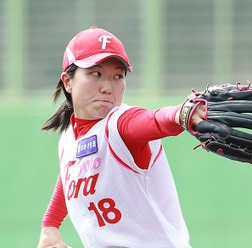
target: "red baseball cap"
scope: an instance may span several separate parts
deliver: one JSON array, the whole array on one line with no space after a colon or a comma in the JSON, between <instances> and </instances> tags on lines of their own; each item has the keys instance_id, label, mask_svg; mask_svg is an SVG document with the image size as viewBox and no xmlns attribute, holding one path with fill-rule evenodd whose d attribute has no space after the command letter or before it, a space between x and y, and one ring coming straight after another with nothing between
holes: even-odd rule
<instances>
[{"instance_id":1,"label":"red baseball cap","mask_svg":"<svg viewBox=\"0 0 252 248\"><path fill-rule=\"evenodd\" d=\"M121 41L116 37L114 35L103 29L92 27L91 28L80 32L69 42L64 53L62 66L63 72L69 66L74 63L76 65L81 68L87 68L91 67L100 63L107 58L114 57L120 60L124 65L129 72L132 72L132 68L129 62L129 60L123 45Z\"/></svg>"}]
</instances>

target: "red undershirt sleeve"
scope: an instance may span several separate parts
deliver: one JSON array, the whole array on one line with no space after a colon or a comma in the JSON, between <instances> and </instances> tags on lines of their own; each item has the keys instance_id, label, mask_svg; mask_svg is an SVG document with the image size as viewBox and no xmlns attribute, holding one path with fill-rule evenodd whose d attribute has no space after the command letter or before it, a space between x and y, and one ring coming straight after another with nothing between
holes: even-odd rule
<instances>
[{"instance_id":1,"label":"red undershirt sleeve","mask_svg":"<svg viewBox=\"0 0 252 248\"><path fill-rule=\"evenodd\" d=\"M67 210L65 202L65 198L64 196L62 182L60 174L55 185L54 191L47 209L42 220L42 227L54 227L59 228L67 214Z\"/></svg>"},{"instance_id":2,"label":"red undershirt sleeve","mask_svg":"<svg viewBox=\"0 0 252 248\"><path fill-rule=\"evenodd\" d=\"M175 122L175 116L180 106L173 107L166 107L153 111L138 107L135 107L128 110L119 118L118 125L118 129L121 136L123 140L130 152L139 168L148 169L149 163L151 156L151 152L148 143L149 141L158 139L170 136L175 136L179 134L183 131L183 128Z\"/></svg>"},{"instance_id":3,"label":"red undershirt sleeve","mask_svg":"<svg viewBox=\"0 0 252 248\"><path fill-rule=\"evenodd\" d=\"M128 110L119 118L118 125L119 132L125 141L129 144L133 142L144 143L157 139L166 137L171 136L175 136L179 134L183 131L183 128L175 122L175 115L180 106L174 107L166 107L153 111L138 107L133 108Z\"/></svg>"},{"instance_id":4,"label":"red undershirt sleeve","mask_svg":"<svg viewBox=\"0 0 252 248\"><path fill-rule=\"evenodd\" d=\"M180 106L171 107L167 107L161 108L155 111L154 113L154 117L156 124L157 125L159 129L161 134L160 138L162 138L170 136L176 136L182 132L183 132L184 129L179 125L175 122L175 116L177 112L180 108L182 106L178 105Z\"/></svg>"}]
</instances>

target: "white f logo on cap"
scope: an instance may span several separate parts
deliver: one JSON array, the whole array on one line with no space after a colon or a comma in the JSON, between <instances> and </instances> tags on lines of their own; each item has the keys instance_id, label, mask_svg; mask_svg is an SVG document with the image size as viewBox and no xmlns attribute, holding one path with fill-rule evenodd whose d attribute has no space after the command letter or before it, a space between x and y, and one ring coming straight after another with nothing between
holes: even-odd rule
<instances>
[{"instance_id":1,"label":"white f logo on cap","mask_svg":"<svg viewBox=\"0 0 252 248\"><path fill-rule=\"evenodd\" d=\"M100 41L98 42L102 42L102 48L103 50L106 49L106 45L111 42L110 41L109 39L113 38L112 37L107 35L103 35L101 36L100 36L98 40Z\"/></svg>"}]
</instances>

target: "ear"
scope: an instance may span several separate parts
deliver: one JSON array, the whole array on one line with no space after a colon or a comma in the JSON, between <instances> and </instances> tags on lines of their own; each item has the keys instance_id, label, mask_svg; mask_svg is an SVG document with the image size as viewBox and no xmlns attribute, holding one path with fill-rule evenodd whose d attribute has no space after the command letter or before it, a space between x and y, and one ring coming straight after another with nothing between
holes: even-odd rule
<instances>
[{"instance_id":1,"label":"ear","mask_svg":"<svg viewBox=\"0 0 252 248\"><path fill-rule=\"evenodd\" d=\"M62 72L61 77L61 79L62 81L66 91L70 94L72 93L71 80L69 76L66 72Z\"/></svg>"}]
</instances>

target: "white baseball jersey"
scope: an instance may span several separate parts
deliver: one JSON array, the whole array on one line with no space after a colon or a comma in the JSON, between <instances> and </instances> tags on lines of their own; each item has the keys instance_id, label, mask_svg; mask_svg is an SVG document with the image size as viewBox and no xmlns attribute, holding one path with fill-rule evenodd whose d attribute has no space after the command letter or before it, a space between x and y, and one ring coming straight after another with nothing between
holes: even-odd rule
<instances>
[{"instance_id":1,"label":"white baseball jersey","mask_svg":"<svg viewBox=\"0 0 252 248\"><path fill-rule=\"evenodd\" d=\"M112 110L106 117L96 124L81 138L75 140L72 127L62 134L59 144L59 151L62 182L69 216L77 231L85 247L106 248L118 247L143 248L190 248L188 232L182 214L173 178L160 140L149 142L152 154L148 170L142 170L136 165L132 156L121 138L117 128L117 121L121 114L130 107L122 106Z\"/></svg>"}]
</instances>

